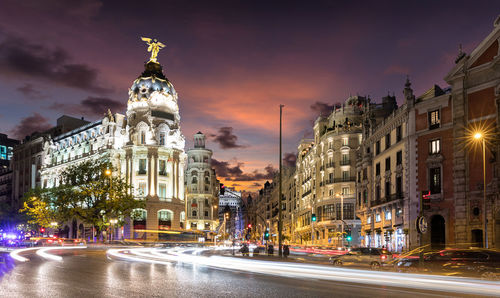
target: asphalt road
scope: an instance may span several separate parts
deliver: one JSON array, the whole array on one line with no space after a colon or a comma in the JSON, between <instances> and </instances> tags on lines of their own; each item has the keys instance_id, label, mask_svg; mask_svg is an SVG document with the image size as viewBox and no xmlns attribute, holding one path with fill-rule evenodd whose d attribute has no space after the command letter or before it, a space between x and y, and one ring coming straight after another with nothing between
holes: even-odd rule
<instances>
[{"instance_id":1,"label":"asphalt road","mask_svg":"<svg viewBox=\"0 0 500 298\"><path fill-rule=\"evenodd\" d=\"M41 258L32 251L23 253L30 261L25 263L15 262L8 258L0 265L0 297L413 297L444 297L457 296L456 294L409 289L390 287L382 285L367 285L341 282L324 281L310 278L304 279L291 278L229 270L223 270L204 266L172 262L167 264L151 264L107 259L106 250L92 249L67 251L54 250L51 253L63 256L63 261L54 261Z\"/></svg>"}]
</instances>

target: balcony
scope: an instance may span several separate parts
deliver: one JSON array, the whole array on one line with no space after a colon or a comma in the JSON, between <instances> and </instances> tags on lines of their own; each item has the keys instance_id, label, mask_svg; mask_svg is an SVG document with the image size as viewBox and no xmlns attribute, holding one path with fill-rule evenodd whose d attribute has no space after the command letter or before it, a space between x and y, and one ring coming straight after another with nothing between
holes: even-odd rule
<instances>
[{"instance_id":1,"label":"balcony","mask_svg":"<svg viewBox=\"0 0 500 298\"><path fill-rule=\"evenodd\" d=\"M350 165L350 160L341 160L340 163L341 167L342 166Z\"/></svg>"},{"instance_id":2,"label":"balcony","mask_svg":"<svg viewBox=\"0 0 500 298\"><path fill-rule=\"evenodd\" d=\"M306 192L302 194L302 198L303 198L308 195L313 191L309 190L307 191Z\"/></svg>"},{"instance_id":3,"label":"balcony","mask_svg":"<svg viewBox=\"0 0 500 298\"><path fill-rule=\"evenodd\" d=\"M334 162L330 162L332 163L327 163L326 166L328 168L333 168L334 166Z\"/></svg>"},{"instance_id":4,"label":"balcony","mask_svg":"<svg viewBox=\"0 0 500 298\"><path fill-rule=\"evenodd\" d=\"M334 183L349 182L354 182L356 181L356 177L354 176L352 176L350 177L335 178L334 180Z\"/></svg>"}]
</instances>

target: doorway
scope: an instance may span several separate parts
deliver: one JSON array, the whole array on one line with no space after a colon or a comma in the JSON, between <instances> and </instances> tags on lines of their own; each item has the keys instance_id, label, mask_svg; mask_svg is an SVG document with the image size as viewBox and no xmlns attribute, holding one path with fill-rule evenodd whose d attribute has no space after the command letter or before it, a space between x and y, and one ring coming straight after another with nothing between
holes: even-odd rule
<instances>
[{"instance_id":1,"label":"doorway","mask_svg":"<svg viewBox=\"0 0 500 298\"><path fill-rule=\"evenodd\" d=\"M440 215L434 215L431 219L431 248L434 249L443 249L445 246L446 240L445 231L445 222L444 218Z\"/></svg>"},{"instance_id":2,"label":"doorway","mask_svg":"<svg viewBox=\"0 0 500 298\"><path fill-rule=\"evenodd\" d=\"M483 230L479 229L475 229L471 231L471 243L473 247L483 247Z\"/></svg>"}]
</instances>

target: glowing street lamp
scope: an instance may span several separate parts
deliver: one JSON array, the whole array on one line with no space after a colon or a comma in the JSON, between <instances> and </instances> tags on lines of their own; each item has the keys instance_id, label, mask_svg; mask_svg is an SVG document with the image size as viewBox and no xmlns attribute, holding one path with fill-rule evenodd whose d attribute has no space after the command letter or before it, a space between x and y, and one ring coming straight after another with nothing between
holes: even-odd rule
<instances>
[{"instance_id":1,"label":"glowing street lamp","mask_svg":"<svg viewBox=\"0 0 500 298\"><path fill-rule=\"evenodd\" d=\"M483 234L484 244L485 248L488 248L488 244L487 223L486 200L486 175L485 148L485 137L484 133L480 131L476 131L473 135L473 137L476 141L481 142L482 148L483 170L483 219L484 225Z\"/></svg>"}]
</instances>

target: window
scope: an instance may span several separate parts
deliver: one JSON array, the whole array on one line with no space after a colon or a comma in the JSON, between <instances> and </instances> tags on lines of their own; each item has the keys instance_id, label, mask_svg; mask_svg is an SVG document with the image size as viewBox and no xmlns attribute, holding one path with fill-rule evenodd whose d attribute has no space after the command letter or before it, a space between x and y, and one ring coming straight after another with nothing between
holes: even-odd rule
<instances>
[{"instance_id":1,"label":"window","mask_svg":"<svg viewBox=\"0 0 500 298\"><path fill-rule=\"evenodd\" d=\"M440 141L441 140L437 139L429 142L429 154L439 154L440 152Z\"/></svg>"},{"instance_id":2,"label":"window","mask_svg":"<svg viewBox=\"0 0 500 298\"><path fill-rule=\"evenodd\" d=\"M385 182L385 196L386 200L389 200L390 198L391 188L391 184L390 180L389 180Z\"/></svg>"},{"instance_id":3,"label":"window","mask_svg":"<svg viewBox=\"0 0 500 298\"><path fill-rule=\"evenodd\" d=\"M391 136L389 132L385 137L385 149L386 149L390 148L391 144Z\"/></svg>"},{"instance_id":4,"label":"window","mask_svg":"<svg viewBox=\"0 0 500 298\"><path fill-rule=\"evenodd\" d=\"M164 183L159 183L158 186L158 196L160 199L161 200L165 200L166 198L166 184Z\"/></svg>"},{"instance_id":5,"label":"window","mask_svg":"<svg viewBox=\"0 0 500 298\"><path fill-rule=\"evenodd\" d=\"M158 213L158 217L160 221L168 221L172 220L172 212L168 210L160 210Z\"/></svg>"},{"instance_id":6,"label":"window","mask_svg":"<svg viewBox=\"0 0 500 298\"><path fill-rule=\"evenodd\" d=\"M208 199L205 199L204 201L204 205L207 206L209 205L209 203Z\"/></svg>"},{"instance_id":7,"label":"window","mask_svg":"<svg viewBox=\"0 0 500 298\"><path fill-rule=\"evenodd\" d=\"M323 210L322 215L325 220L335 219L335 209L333 204L328 204L330 205L325 205L323 206Z\"/></svg>"},{"instance_id":8,"label":"window","mask_svg":"<svg viewBox=\"0 0 500 298\"><path fill-rule=\"evenodd\" d=\"M432 168L429 170L430 174L430 190L431 194L436 194L441 193L441 177L440 170L442 170L438 167L434 168Z\"/></svg>"},{"instance_id":9,"label":"window","mask_svg":"<svg viewBox=\"0 0 500 298\"><path fill-rule=\"evenodd\" d=\"M164 160L159 160L159 175L166 176L167 176L166 165L166 161Z\"/></svg>"},{"instance_id":10,"label":"window","mask_svg":"<svg viewBox=\"0 0 500 298\"><path fill-rule=\"evenodd\" d=\"M370 216L372 215L368 216L367 220L367 224L371 224L372 220L372 216Z\"/></svg>"},{"instance_id":11,"label":"window","mask_svg":"<svg viewBox=\"0 0 500 298\"><path fill-rule=\"evenodd\" d=\"M367 196L368 198L367 194L367 190L365 189L363 192L363 203L366 204L367 202Z\"/></svg>"},{"instance_id":12,"label":"window","mask_svg":"<svg viewBox=\"0 0 500 298\"><path fill-rule=\"evenodd\" d=\"M382 221L381 220L381 216L380 213L377 213L375 217L375 221L378 222Z\"/></svg>"},{"instance_id":13,"label":"window","mask_svg":"<svg viewBox=\"0 0 500 298\"><path fill-rule=\"evenodd\" d=\"M376 155L380 154L380 141L377 141L376 144L375 148L376 154Z\"/></svg>"},{"instance_id":14,"label":"window","mask_svg":"<svg viewBox=\"0 0 500 298\"><path fill-rule=\"evenodd\" d=\"M140 182L139 184L138 193L139 191L139 196L146 196L147 194L147 186L146 182Z\"/></svg>"},{"instance_id":15,"label":"window","mask_svg":"<svg viewBox=\"0 0 500 298\"><path fill-rule=\"evenodd\" d=\"M389 209L389 211L386 211L385 214L385 220L391 220L392 218L392 213Z\"/></svg>"},{"instance_id":16,"label":"window","mask_svg":"<svg viewBox=\"0 0 500 298\"><path fill-rule=\"evenodd\" d=\"M390 171L391 169L391 162L390 157L387 157L385 161L385 171Z\"/></svg>"},{"instance_id":17,"label":"window","mask_svg":"<svg viewBox=\"0 0 500 298\"><path fill-rule=\"evenodd\" d=\"M402 208L398 207L396 211L396 216L399 217L402 215Z\"/></svg>"},{"instance_id":18,"label":"window","mask_svg":"<svg viewBox=\"0 0 500 298\"><path fill-rule=\"evenodd\" d=\"M165 133L161 132L159 135L159 145L165 145Z\"/></svg>"},{"instance_id":19,"label":"window","mask_svg":"<svg viewBox=\"0 0 500 298\"><path fill-rule=\"evenodd\" d=\"M396 194L398 198L402 198L403 194L402 196L402 178L403 177L399 176L397 177L396 178Z\"/></svg>"},{"instance_id":20,"label":"window","mask_svg":"<svg viewBox=\"0 0 500 298\"><path fill-rule=\"evenodd\" d=\"M191 223L191 229L197 229L197 223ZM195 215L192 216L196 216L196 210L195 212L194 210Z\"/></svg>"},{"instance_id":21,"label":"window","mask_svg":"<svg viewBox=\"0 0 500 298\"><path fill-rule=\"evenodd\" d=\"M349 181L350 177L349 175L349 171L342 171L342 177L343 181Z\"/></svg>"},{"instance_id":22,"label":"window","mask_svg":"<svg viewBox=\"0 0 500 298\"><path fill-rule=\"evenodd\" d=\"M332 197L333 197L333 189L330 189L329 192L329 196Z\"/></svg>"},{"instance_id":23,"label":"window","mask_svg":"<svg viewBox=\"0 0 500 298\"><path fill-rule=\"evenodd\" d=\"M396 129L396 142L397 142L401 141L402 137L402 128L403 127L399 126Z\"/></svg>"},{"instance_id":24,"label":"window","mask_svg":"<svg viewBox=\"0 0 500 298\"><path fill-rule=\"evenodd\" d=\"M210 223L206 222L208 223L205 223L205 230L210 230Z\"/></svg>"},{"instance_id":25,"label":"window","mask_svg":"<svg viewBox=\"0 0 500 298\"><path fill-rule=\"evenodd\" d=\"M346 137L342 139L342 145L344 146L348 146L348 138Z\"/></svg>"},{"instance_id":26,"label":"window","mask_svg":"<svg viewBox=\"0 0 500 298\"><path fill-rule=\"evenodd\" d=\"M349 219L354 219L354 204L352 203L344 203L344 209L343 216L344 214L344 219L346 219L351 220Z\"/></svg>"},{"instance_id":27,"label":"window","mask_svg":"<svg viewBox=\"0 0 500 298\"><path fill-rule=\"evenodd\" d=\"M377 202L378 200L379 202L381 193L380 189L380 185L377 185L376 187L375 196Z\"/></svg>"},{"instance_id":28,"label":"window","mask_svg":"<svg viewBox=\"0 0 500 298\"><path fill-rule=\"evenodd\" d=\"M396 154L396 165L401 165L402 163L402 151L398 151Z\"/></svg>"},{"instance_id":29,"label":"window","mask_svg":"<svg viewBox=\"0 0 500 298\"><path fill-rule=\"evenodd\" d=\"M380 163L377 163L376 166L376 176L380 176Z\"/></svg>"},{"instance_id":30,"label":"window","mask_svg":"<svg viewBox=\"0 0 500 298\"><path fill-rule=\"evenodd\" d=\"M195 217L197 216L197 211L196 210L192 210L192 216Z\"/></svg>"},{"instance_id":31,"label":"window","mask_svg":"<svg viewBox=\"0 0 500 298\"><path fill-rule=\"evenodd\" d=\"M342 187L342 194L345 195L349 195L350 191L350 188L348 187Z\"/></svg>"},{"instance_id":32,"label":"window","mask_svg":"<svg viewBox=\"0 0 500 298\"><path fill-rule=\"evenodd\" d=\"M429 123L429 129L435 129L440 127L440 114L439 110L435 110L428 113Z\"/></svg>"},{"instance_id":33,"label":"window","mask_svg":"<svg viewBox=\"0 0 500 298\"><path fill-rule=\"evenodd\" d=\"M350 164L349 163L349 154L347 153L343 153L342 156L342 165Z\"/></svg>"},{"instance_id":34,"label":"window","mask_svg":"<svg viewBox=\"0 0 500 298\"><path fill-rule=\"evenodd\" d=\"M209 217L209 211L207 210L204 211L204 216L207 217Z\"/></svg>"},{"instance_id":35,"label":"window","mask_svg":"<svg viewBox=\"0 0 500 298\"><path fill-rule=\"evenodd\" d=\"M146 134L143 130L140 134L140 144L146 144Z\"/></svg>"},{"instance_id":36,"label":"window","mask_svg":"<svg viewBox=\"0 0 500 298\"><path fill-rule=\"evenodd\" d=\"M139 173L137 174L146 174L146 159L140 159L139 162Z\"/></svg>"}]
</instances>

